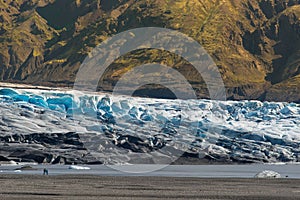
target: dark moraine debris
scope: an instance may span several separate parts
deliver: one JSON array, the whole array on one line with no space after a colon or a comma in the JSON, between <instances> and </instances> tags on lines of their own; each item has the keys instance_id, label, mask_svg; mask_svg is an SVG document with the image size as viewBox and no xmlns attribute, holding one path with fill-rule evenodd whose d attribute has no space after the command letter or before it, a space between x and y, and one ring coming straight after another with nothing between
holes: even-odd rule
<instances>
[{"instance_id":1,"label":"dark moraine debris","mask_svg":"<svg viewBox=\"0 0 300 200\"><path fill-rule=\"evenodd\" d=\"M165 146L165 142L164 141L159 139L160 138L153 137L155 138L150 138L142 139L138 137L129 135L120 135L114 142L114 144L119 147L126 148L124 149L129 149L134 152L143 153L148 153L162 148Z\"/></svg>"},{"instance_id":2,"label":"dark moraine debris","mask_svg":"<svg viewBox=\"0 0 300 200\"><path fill-rule=\"evenodd\" d=\"M0 136L0 152L2 156L0 158L1 161L8 161L12 160L18 162L30 162L45 163L58 164L56 163L65 164L73 164L71 163L81 164L93 162L96 162L94 158L92 157L85 156L88 152L80 140L79 134L72 132L67 133L51 133L43 134L39 133L25 134L17 134L2 136Z\"/></svg>"}]
</instances>

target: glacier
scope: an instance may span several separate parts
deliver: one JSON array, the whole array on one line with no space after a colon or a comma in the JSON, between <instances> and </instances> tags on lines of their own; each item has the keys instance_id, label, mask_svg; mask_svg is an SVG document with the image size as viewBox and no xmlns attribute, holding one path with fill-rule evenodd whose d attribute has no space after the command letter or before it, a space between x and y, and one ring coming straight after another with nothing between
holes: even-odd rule
<instances>
[{"instance_id":1,"label":"glacier","mask_svg":"<svg viewBox=\"0 0 300 200\"><path fill-rule=\"evenodd\" d=\"M77 158L71 159L73 163L81 157L93 157L94 161L99 160L103 163L112 164L145 163L168 164L173 162L179 158L207 159L212 161L249 163L258 162L270 163L283 162L300 162L300 105L295 103L279 102L240 101L188 100L174 100L143 98L109 94L57 89L0 88L0 142L9 146L27 145L32 151L47 151L47 159L38 159L33 156L24 155L24 161L47 162L52 163L59 158L63 158L67 152L75 149ZM78 133L80 140L71 142L64 138L67 144L59 143L55 140L57 134ZM18 157L17 153L4 147L0 151L8 158L14 158ZM47 141L38 138L37 134L47 135ZM79 143L83 146L79 148L74 146ZM48 134L56 134L54 138ZM77 137L72 134L70 137Z\"/></svg>"}]
</instances>

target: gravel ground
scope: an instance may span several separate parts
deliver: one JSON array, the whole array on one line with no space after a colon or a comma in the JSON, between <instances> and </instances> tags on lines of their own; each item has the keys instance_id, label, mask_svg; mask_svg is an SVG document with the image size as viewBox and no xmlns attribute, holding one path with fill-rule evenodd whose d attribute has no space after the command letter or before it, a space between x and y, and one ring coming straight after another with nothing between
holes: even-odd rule
<instances>
[{"instance_id":1,"label":"gravel ground","mask_svg":"<svg viewBox=\"0 0 300 200\"><path fill-rule=\"evenodd\" d=\"M0 175L0 199L7 200L28 199L45 199L49 200L54 199L124 199L234 199L241 200L245 199L249 200L262 199L267 200L300 199L300 180L298 179L219 179L187 178L153 177L113 177L91 176L73 176L69 175L59 176L16 175Z\"/></svg>"}]
</instances>

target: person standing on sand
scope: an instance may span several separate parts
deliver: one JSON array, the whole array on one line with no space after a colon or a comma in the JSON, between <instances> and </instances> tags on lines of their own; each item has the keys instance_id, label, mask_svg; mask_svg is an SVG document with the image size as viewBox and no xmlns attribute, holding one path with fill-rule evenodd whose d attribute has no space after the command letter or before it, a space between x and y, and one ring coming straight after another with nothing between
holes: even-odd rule
<instances>
[{"instance_id":1,"label":"person standing on sand","mask_svg":"<svg viewBox=\"0 0 300 200\"><path fill-rule=\"evenodd\" d=\"M43 171L43 175L48 175L48 169L44 168Z\"/></svg>"}]
</instances>

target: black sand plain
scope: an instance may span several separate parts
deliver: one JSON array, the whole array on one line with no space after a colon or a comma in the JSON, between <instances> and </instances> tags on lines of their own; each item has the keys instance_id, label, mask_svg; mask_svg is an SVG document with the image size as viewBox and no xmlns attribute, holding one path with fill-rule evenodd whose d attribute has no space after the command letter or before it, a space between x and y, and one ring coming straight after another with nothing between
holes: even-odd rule
<instances>
[{"instance_id":1,"label":"black sand plain","mask_svg":"<svg viewBox=\"0 0 300 200\"><path fill-rule=\"evenodd\" d=\"M144 199L223 199L250 200L254 200L258 199L265 200L287 200L300 199L300 179L255 179L209 178L186 178L164 177L112 177L76 175L44 176L36 175L0 175L0 200L19 200L45 199L49 200L56 199L68 199L72 200L87 199Z\"/></svg>"}]
</instances>

